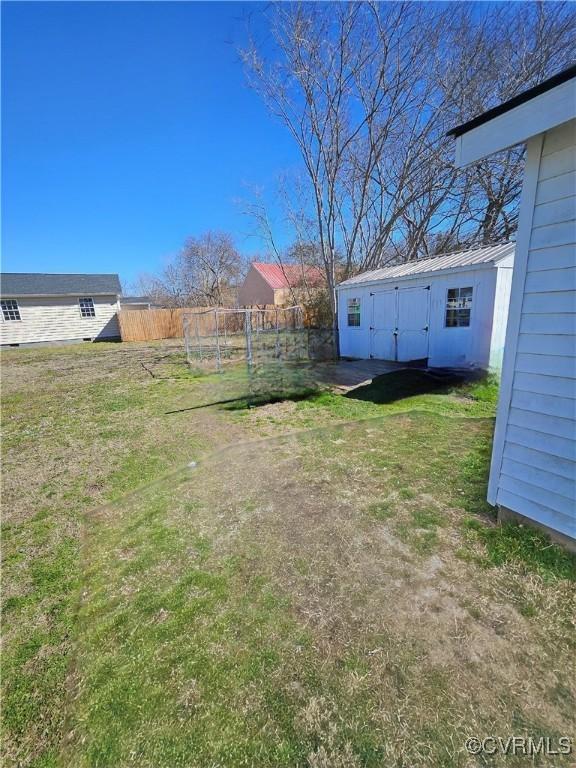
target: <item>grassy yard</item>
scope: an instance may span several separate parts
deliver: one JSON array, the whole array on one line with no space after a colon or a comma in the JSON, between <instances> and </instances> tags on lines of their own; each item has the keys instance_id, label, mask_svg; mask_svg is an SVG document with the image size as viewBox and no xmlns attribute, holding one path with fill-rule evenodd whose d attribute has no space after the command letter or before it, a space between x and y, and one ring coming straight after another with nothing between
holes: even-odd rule
<instances>
[{"instance_id":1,"label":"grassy yard","mask_svg":"<svg viewBox=\"0 0 576 768\"><path fill-rule=\"evenodd\" d=\"M6 352L3 357L3 765L126 768L305 766L312 768L526 765L526 757L472 757L463 748L467 736L572 736L576 696L573 676L575 559L527 528L495 525L485 495L496 394L493 382L435 384L416 372L399 372L345 396L318 389L311 371L285 372L271 394L264 386L250 399L242 370L203 377L187 370L177 352L154 345L99 345ZM553 765L570 765L570 758L558 756ZM533 764L549 765L541 755Z\"/></svg>"}]
</instances>

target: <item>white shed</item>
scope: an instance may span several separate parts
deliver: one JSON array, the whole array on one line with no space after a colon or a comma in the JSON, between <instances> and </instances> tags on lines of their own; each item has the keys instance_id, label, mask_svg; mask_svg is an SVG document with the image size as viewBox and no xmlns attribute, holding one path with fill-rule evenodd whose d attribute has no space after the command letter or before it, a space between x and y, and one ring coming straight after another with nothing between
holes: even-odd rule
<instances>
[{"instance_id":1,"label":"white shed","mask_svg":"<svg viewBox=\"0 0 576 768\"><path fill-rule=\"evenodd\" d=\"M456 137L456 163L460 168L519 143L527 142L527 156L521 201L508 325L488 491L488 502L498 506L500 518L521 517L541 525L572 547L576 547L576 125L576 66L571 68L450 132Z\"/></svg>"},{"instance_id":2,"label":"white shed","mask_svg":"<svg viewBox=\"0 0 576 768\"><path fill-rule=\"evenodd\" d=\"M0 344L4 346L18 346L25 344L76 341L111 340L120 338L117 316L120 282L117 274L57 274L35 273L1 273L0 278Z\"/></svg>"},{"instance_id":3,"label":"white shed","mask_svg":"<svg viewBox=\"0 0 576 768\"><path fill-rule=\"evenodd\" d=\"M499 369L502 361L515 247L512 242L499 245L467 250L419 260L364 273L343 282L338 286L338 301L340 354L345 357L382 359L402 362L425 360L432 367Z\"/></svg>"}]
</instances>

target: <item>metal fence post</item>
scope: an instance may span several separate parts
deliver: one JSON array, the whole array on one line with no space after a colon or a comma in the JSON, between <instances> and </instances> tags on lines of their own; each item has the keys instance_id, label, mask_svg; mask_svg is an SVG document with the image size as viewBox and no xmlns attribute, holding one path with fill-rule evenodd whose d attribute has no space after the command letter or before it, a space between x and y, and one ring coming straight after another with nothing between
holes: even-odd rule
<instances>
[{"instance_id":1,"label":"metal fence post","mask_svg":"<svg viewBox=\"0 0 576 768\"><path fill-rule=\"evenodd\" d=\"M279 311L277 307L275 311L276 319L276 327L275 350L276 359L280 359L280 346L279 323L279 315L278 313Z\"/></svg>"},{"instance_id":2,"label":"metal fence post","mask_svg":"<svg viewBox=\"0 0 576 768\"><path fill-rule=\"evenodd\" d=\"M203 361L202 348L199 332L198 321L199 314L195 312L195 325L196 337L198 349L199 358L201 362Z\"/></svg>"},{"instance_id":3,"label":"metal fence post","mask_svg":"<svg viewBox=\"0 0 576 768\"><path fill-rule=\"evenodd\" d=\"M220 347L219 332L218 311L216 308L214 311L215 322L216 340L217 366L218 372L221 372L221 358Z\"/></svg>"},{"instance_id":4,"label":"metal fence post","mask_svg":"<svg viewBox=\"0 0 576 768\"><path fill-rule=\"evenodd\" d=\"M189 319L188 315L184 315L183 320L184 332L185 346L187 361L189 363L191 362L190 357L189 333Z\"/></svg>"},{"instance_id":5,"label":"metal fence post","mask_svg":"<svg viewBox=\"0 0 576 768\"><path fill-rule=\"evenodd\" d=\"M245 322L246 344L246 350L247 360L248 366L251 371L253 363L252 354L252 342L251 325L251 321L250 310L246 309L245 312Z\"/></svg>"}]
</instances>

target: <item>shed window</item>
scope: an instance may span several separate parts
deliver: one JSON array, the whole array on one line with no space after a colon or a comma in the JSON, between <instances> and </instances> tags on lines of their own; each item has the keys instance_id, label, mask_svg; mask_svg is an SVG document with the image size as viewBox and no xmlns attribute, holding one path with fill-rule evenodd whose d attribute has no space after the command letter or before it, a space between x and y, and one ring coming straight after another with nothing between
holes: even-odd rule
<instances>
[{"instance_id":1,"label":"shed window","mask_svg":"<svg viewBox=\"0 0 576 768\"><path fill-rule=\"evenodd\" d=\"M468 327L470 324L470 316L472 303L473 287L465 287L463 288L454 288L448 289L447 296L446 312L445 327Z\"/></svg>"},{"instance_id":2,"label":"shed window","mask_svg":"<svg viewBox=\"0 0 576 768\"><path fill-rule=\"evenodd\" d=\"M347 300L347 323L348 327L360 327L361 323L360 304L360 299L356 298L352 298Z\"/></svg>"},{"instance_id":3,"label":"shed window","mask_svg":"<svg viewBox=\"0 0 576 768\"><path fill-rule=\"evenodd\" d=\"M90 318L95 317L95 310L93 298L89 297L80 297L79 300L80 309L82 318Z\"/></svg>"},{"instance_id":4,"label":"shed window","mask_svg":"<svg viewBox=\"0 0 576 768\"><path fill-rule=\"evenodd\" d=\"M18 305L17 300L13 299L8 299L4 300L1 300L1 307L4 321L20 321L21 319L20 313Z\"/></svg>"}]
</instances>

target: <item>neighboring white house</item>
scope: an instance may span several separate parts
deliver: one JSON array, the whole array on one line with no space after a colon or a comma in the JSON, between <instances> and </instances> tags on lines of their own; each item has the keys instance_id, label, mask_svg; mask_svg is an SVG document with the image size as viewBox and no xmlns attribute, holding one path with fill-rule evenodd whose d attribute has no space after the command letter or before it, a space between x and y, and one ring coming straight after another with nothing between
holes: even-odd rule
<instances>
[{"instance_id":1,"label":"neighboring white house","mask_svg":"<svg viewBox=\"0 0 576 768\"><path fill-rule=\"evenodd\" d=\"M527 143L526 166L521 199L508 326L487 500L499 508L500 518L525 517L560 536L570 547L576 547L576 326L576 67L571 68L451 132L456 138L456 165L461 168L518 143Z\"/></svg>"},{"instance_id":2,"label":"neighboring white house","mask_svg":"<svg viewBox=\"0 0 576 768\"><path fill-rule=\"evenodd\" d=\"M404 362L425 359L431 367L451 367L499 369L501 365L507 319L515 244L506 244L467 250L414 261L364 273L343 282L337 288L338 298L340 354L345 357L381 359Z\"/></svg>"},{"instance_id":3,"label":"neighboring white house","mask_svg":"<svg viewBox=\"0 0 576 768\"><path fill-rule=\"evenodd\" d=\"M1 273L0 278L0 304L1 310L0 333L0 344L15 346L23 344L65 341L88 341L120 338L117 318L118 298L121 291L118 274L53 274L31 273Z\"/></svg>"}]
</instances>

